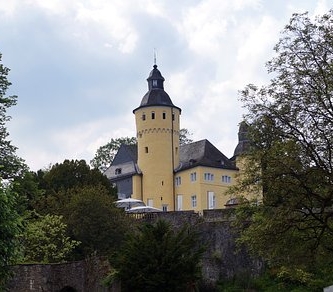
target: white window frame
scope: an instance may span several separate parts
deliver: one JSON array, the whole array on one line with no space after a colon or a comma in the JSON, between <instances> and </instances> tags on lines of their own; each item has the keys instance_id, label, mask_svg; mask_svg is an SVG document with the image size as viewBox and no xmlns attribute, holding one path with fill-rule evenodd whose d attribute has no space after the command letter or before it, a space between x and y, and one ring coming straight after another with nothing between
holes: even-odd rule
<instances>
[{"instance_id":1,"label":"white window frame","mask_svg":"<svg viewBox=\"0 0 333 292\"><path fill-rule=\"evenodd\" d=\"M214 175L215 174L206 172L205 174L204 172L204 180L207 181L213 181L214 179Z\"/></svg>"},{"instance_id":2,"label":"white window frame","mask_svg":"<svg viewBox=\"0 0 333 292\"><path fill-rule=\"evenodd\" d=\"M175 184L176 186L180 186L181 184L181 177L179 176L178 175L175 179Z\"/></svg>"},{"instance_id":3,"label":"white window frame","mask_svg":"<svg viewBox=\"0 0 333 292\"><path fill-rule=\"evenodd\" d=\"M212 191L208 191L207 193L207 197L208 209L215 209L216 207L216 200L215 193Z\"/></svg>"},{"instance_id":4,"label":"white window frame","mask_svg":"<svg viewBox=\"0 0 333 292\"><path fill-rule=\"evenodd\" d=\"M183 195L177 195L177 211L179 211L183 210Z\"/></svg>"},{"instance_id":5,"label":"white window frame","mask_svg":"<svg viewBox=\"0 0 333 292\"><path fill-rule=\"evenodd\" d=\"M227 184L231 183L231 177L227 175L223 175L222 178L222 183L229 183Z\"/></svg>"},{"instance_id":6,"label":"white window frame","mask_svg":"<svg viewBox=\"0 0 333 292\"><path fill-rule=\"evenodd\" d=\"M147 199L147 206L152 207L153 207L153 199Z\"/></svg>"},{"instance_id":7,"label":"white window frame","mask_svg":"<svg viewBox=\"0 0 333 292\"><path fill-rule=\"evenodd\" d=\"M192 195L191 198L191 204L192 208L196 208L197 206L197 196L196 195Z\"/></svg>"},{"instance_id":8,"label":"white window frame","mask_svg":"<svg viewBox=\"0 0 333 292\"><path fill-rule=\"evenodd\" d=\"M195 182L197 180L196 176L196 172L192 172L194 173L190 173L190 178L191 182Z\"/></svg>"}]
</instances>

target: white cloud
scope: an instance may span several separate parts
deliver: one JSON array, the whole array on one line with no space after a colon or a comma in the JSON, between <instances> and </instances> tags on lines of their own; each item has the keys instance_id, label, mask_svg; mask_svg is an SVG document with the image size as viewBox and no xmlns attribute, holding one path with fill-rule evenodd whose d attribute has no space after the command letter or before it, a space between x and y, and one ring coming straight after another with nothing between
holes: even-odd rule
<instances>
[{"instance_id":1,"label":"white cloud","mask_svg":"<svg viewBox=\"0 0 333 292\"><path fill-rule=\"evenodd\" d=\"M193 140L207 138L229 156L237 143L237 128L242 112L241 104L237 100L238 91L250 82L256 84L264 82L268 76L263 64L269 60L283 26L287 24L292 13L310 10L310 15L325 12L329 9L328 0L309 1L289 0L274 1L246 0L221 1L215 0L178 1L174 0L70 0L0 0L0 14L3 18L1 45L7 51L3 58L10 61L16 79L11 90L19 95L18 117L13 114L12 134L22 156L34 170L48 164L74 158L90 160L99 146L103 145L113 138L135 135L135 121L132 111L139 103L146 90L145 76L151 68L153 47L159 50L158 63L166 80L166 89L174 103L182 108L181 126L193 132Z\"/></svg>"}]
</instances>

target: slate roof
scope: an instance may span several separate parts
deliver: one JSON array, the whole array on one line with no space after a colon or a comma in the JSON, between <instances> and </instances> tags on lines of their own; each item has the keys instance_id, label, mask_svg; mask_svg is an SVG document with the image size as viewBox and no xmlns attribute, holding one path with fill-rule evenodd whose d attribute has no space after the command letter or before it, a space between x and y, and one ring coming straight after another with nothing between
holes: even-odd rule
<instances>
[{"instance_id":1,"label":"slate roof","mask_svg":"<svg viewBox=\"0 0 333 292\"><path fill-rule=\"evenodd\" d=\"M198 166L204 166L217 168L228 169L232 169L237 170L236 166L221 152L212 144L206 139L188 144L182 145L180 148L180 165L176 172L186 169L191 168Z\"/></svg>"},{"instance_id":2,"label":"slate roof","mask_svg":"<svg viewBox=\"0 0 333 292\"><path fill-rule=\"evenodd\" d=\"M136 174L141 173L137 165L137 145L130 145L122 144L119 149L111 165L104 173L109 179L113 180L117 180ZM116 173L117 168L121 170L120 173Z\"/></svg>"},{"instance_id":3,"label":"slate roof","mask_svg":"<svg viewBox=\"0 0 333 292\"><path fill-rule=\"evenodd\" d=\"M249 150L250 144L250 142L248 138L249 126L245 123L247 122L242 121L239 126L238 137L238 143L234 151L234 156L230 159L233 160L234 160L236 156L238 156L245 153Z\"/></svg>"},{"instance_id":4,"label":"slate roof","mask_svg":"<svg viewBox=\"0 0 333 292\"><path fill-rule=\"evenodd\" d=\"M115 165L126 162L132 161L136 163L138 158L137 149L137 145L130 145L122 144L119 149L116 155L115 156L112 164L116 164Z\"/></svg>"},{"instance_id":5,"label":"slate roof","mask_svg":"<svg viewBox=\"0 0 333 292\"><path fill-rule=\"evenodd\" d=\"M174 105L171 99L168 94L164 91L164 86L163 84L165 79L164 78L161 73L157 68L157 65L153 65L153 69L150 73L148 79L147 77L148 87L148 92L144 95L142 99L139 107L133 110L133 114L138 109L143 107L156 106L165 106L178 108L180 111L181 109ZM154 85L153 82L157 82Z\"/></svg>"}]
</instances>

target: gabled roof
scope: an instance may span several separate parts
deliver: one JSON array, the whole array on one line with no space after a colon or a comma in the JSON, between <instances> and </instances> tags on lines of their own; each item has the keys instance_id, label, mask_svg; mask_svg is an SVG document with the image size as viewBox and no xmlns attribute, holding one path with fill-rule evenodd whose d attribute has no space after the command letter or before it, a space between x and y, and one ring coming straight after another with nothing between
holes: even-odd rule
<instances>
[{"instance_id":1,"label":"gabled roof","mask_svg":"<svg viewBox=\"0 0 333 292\"><path fill-rule=\"evenodd\" d=\"M212 144L206 139L188 144L182 145L180 148L180 167L175 171L180 171L185 169L192 168L198 166L204 166L217 168L228 169L232 169L236 170L237 169L233 163L221 152Z\"/></svg>"},{"instance_id":2,"label":"gabled roof","mask_svg":"<svg viewBox=\"0 0 333 292\"><path fill-rule=\"evenodd\" d=\"M119 149L114 158L112 165L116 165L121 164L125 162L129 162L131 161L136 163L137 161L137 145L130 145L122 144Z\"/></svg>"},{"instance_id":3,"label":"gabled roof","mask_svg":"<svg viewBox=\"0 0 333 292\"><path fill-rule=\"evenodd\" d=\"M137 164L137 145L130 145L122 144L118 150L113 161L108 169L104 173L111 181L130 176L140 173Z\"/></svg>"}]
</instances>

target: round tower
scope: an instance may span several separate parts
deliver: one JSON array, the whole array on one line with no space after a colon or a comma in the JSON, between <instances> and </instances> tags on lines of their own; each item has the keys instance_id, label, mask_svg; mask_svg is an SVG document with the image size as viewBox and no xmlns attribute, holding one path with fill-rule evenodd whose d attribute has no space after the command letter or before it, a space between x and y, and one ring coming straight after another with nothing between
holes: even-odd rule
<instances>
[{"instance_id":1,"label":"round tower","mask_svg":"<svg viewBox=\"0 0 333 292\"><path fill-rule=\"evenodd\" d=\"M173 104L169 96L164 90L164 79L155 64L147 80L148 82L148 91L142 99L140 106L132 111L135 115L138 146L138 166L142 173L141 180L141 196L142 200L148 205L168 211L175 209L174 186L174 169L178 167L179 163L179 141L180 119L181 109Z\"/></svg>"}]
</instances>

